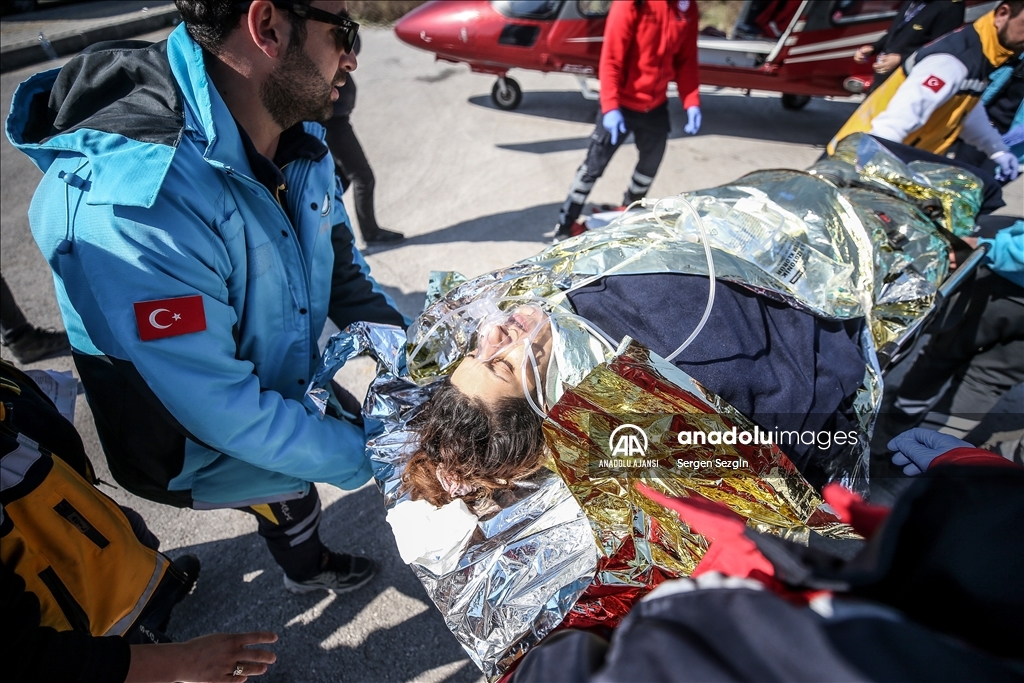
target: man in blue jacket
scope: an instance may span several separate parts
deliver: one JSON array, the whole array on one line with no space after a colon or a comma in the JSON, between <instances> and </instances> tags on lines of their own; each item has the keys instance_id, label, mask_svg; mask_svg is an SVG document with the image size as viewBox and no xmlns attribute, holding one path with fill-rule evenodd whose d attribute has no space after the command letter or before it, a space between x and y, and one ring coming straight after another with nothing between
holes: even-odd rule
<instances>
[{"instance_id":1,"label":"man in blue jacket","mask_svg":"<svg viewBox=\"0 0 1024 683\"><path fill-rule=\"evenodd\" d=\"M18 88L8 121L8 136L45 172L29 211L33 235L53 270L63 317L112 474L128 490L156 501L199 509L238 508L253 513L290 591L351 590L371 579L375 569L370 559L328 551L319 539L320 504L313 481L327 482L351 490L371 476L362 427L342 416L319 419L300 403L318 359L317 340L328 316L341 328L356 320L404 325L404 319L374 281L355 246L320 124L310 122L329 118L337 88L357 65L352 48L358 26L348 19L342 2L177 0L184 21L165 42L152 45L132 41L94 46L60 69L36 74Z\"/></svg>"}]
</instances>

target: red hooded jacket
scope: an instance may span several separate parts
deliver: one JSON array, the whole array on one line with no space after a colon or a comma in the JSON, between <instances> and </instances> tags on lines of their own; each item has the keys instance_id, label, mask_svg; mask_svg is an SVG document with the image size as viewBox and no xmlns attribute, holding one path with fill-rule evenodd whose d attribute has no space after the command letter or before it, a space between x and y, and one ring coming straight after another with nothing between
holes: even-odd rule
<instances>
[{"instance_id":1,"label":"red hooded jacket","mask_svg":"<svg viewBox=\"0 0 1024 683\"><path fill-rule=\"evenodd\" d=\"M605 28L599 71L601 88L600 97L602 114L621 107L646 113L667 101L667 85L672 80L676 81L683 109L699 105L699 78L697 44L699 15L696 0L644 0L638 4L631 0L619 0L612 2Z\"/></svg>"}]
</instances>

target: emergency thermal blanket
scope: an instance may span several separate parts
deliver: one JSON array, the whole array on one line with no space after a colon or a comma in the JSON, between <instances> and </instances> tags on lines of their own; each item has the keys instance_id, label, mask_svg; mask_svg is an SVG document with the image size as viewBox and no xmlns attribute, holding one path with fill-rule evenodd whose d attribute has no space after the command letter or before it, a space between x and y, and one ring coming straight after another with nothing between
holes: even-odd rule
<instances>
[{"instance_id":1,"label":"emergency thermal blanket","mask_svg":"<svg viewBox=\"0 0 1024 683\"><path fill-rule=\"evenodd\" d=\"M614 624L635 600L665 578L690 574L708 545L669 511L636 494L631 484L640 481L674 496L693 491L729 506L759 530L803 542L813 533L840 539L850 535L776 445L754 439L683 444L675 435L756 432L754 423L681 371L628 338L614 345L572 312L565 292L606 275L665 272L706 275L708 266L694 211L706 227L716 276L828 319L864 318L864 381L854 400L861 429L846 458L837 460L829 478L857 491L866 489L868 443L883 384L874 351L897 340L929 311L948 268L949 245L941 226L960 232L980 203L980 182L948 167L912 170L871 144L845 140L835 155L806 172L783 170L758 171L725 186L689 193L648 206L628 213L607 227L549 247L535 257L470 280L455 273L435 273L429 284L425 309L405 334L401 329L359 322L332 338L306 398L316 410L327 410L330 377L352 356L370 352L379 366L365 402L369 456L388 511L411 503L401 489L401 472L418 444L409 423L441 377L448 375L471 348L477 328L488 312L541 301L551 320L553 343L550 369L541 390L549 411L543 426L548 453L545 466L495 497L496 508L473 521L455 509L440 516L458 528L440 545L427 538L410 564L457 639L488 678L497 678L558 625ZM612 433L619 428L643 432L643 458L611 459ZM391 515L392 523L429 530L430 513L410 523L407 509Z\"/></svg>"}]
</instances>

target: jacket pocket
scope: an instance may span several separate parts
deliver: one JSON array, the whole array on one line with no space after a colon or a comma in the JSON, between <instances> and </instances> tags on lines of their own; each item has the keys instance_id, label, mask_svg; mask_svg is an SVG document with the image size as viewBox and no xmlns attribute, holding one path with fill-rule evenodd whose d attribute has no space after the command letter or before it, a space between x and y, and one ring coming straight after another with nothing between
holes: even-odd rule
<instances>
[{"instance_id":1,"label":"jacket pocket","mask_svg":"<svg viewBox=\"0 0 1024 683\"><path fill-rule=\"evenodd\" d=\"M38 573L40 580L46 585L68 622L75 631L90 633L90 622L87 614L51 566L46 568Z\"/></svg>"},{"instance_id":2,"label":"jacket pocket","mask_svg":"<svg viewBox=\"0 0 1024 683\"><path fill-rule=\"evenodd\" d=\"M73 526L100 549L106 548L110 542L80 513L66 499L62 499L53 509L59 515L69 522Z\"/></svg>"}]
</instances>

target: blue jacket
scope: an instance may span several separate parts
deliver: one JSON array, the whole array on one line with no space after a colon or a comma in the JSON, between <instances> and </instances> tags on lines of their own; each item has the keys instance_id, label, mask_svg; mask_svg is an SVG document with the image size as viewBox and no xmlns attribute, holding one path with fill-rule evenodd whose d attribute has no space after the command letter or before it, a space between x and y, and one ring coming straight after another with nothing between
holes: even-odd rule
<instances>
[{"instance_id":1,"label":"blue jacket","mask_svg":"<svg viewBox=\"0 0 1024 683\"><path fill-rule=\"evenodd\" d=\"M328 314L340 328L357 319L402 325L404 320L373 280L354 243L320 125L306 123L288 132L304 152L283 168L287 189L282 205L252 170L238 126L205 72L203 52L180 25L163 44L129 42L95 46L62 68L36 74L17 88L7 126L8 138L45 172L29 209L32 233L54 273L57 296L112 473L127 489L154 500L198 507L234 507L302 496L314 480L352 489L371 476L362 428L346 420L309 414L300 402L318 360L317 340ZM201 296L203 330L141 341L149 319L134 304ZM168 312L154 326L173 333Z\"/></svg>"},{"instance_id":2,"label":"blue jacket","mask_svg":"<svg viewBox=\"0 0 1024 683\"><path fill-rule=\"evenodd\" d=\"M1019 286L1024 288L1024 220L1018 220L1011 226L1001 230L992 238L980 238L977 242L988 244L990 248L985 260L992 271L1013 282Z\"/></svg>"},{"instance_id":3,"label":"blue jacket","mask_svg":"<svg viewBox=\"0 0 1024 683\"><path fill-rule=\"evenodd\" d=\"M1011 79L1015 78L1020 80L1024 57L1020 57L1016 61L1002 67L993 72L990 77L990 84L982 95L982 103L987 107L1000 98L1011 84ZM1024 164L1024 102L1018 102L1018 106L1009 124L1009 128L1003 136L1004 141L1019 160Z\"/></svg>"}]
</instances>

